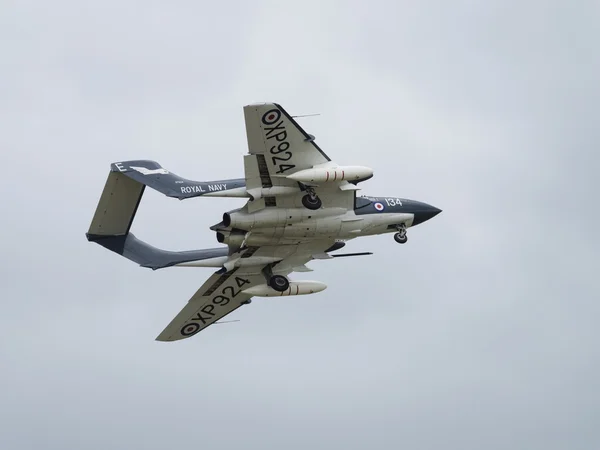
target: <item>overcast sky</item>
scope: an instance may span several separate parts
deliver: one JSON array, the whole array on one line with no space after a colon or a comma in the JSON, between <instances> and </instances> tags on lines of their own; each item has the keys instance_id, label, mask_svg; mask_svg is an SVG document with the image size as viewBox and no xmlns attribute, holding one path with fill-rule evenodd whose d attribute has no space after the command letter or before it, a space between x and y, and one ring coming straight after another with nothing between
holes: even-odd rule
<instances>
[{"instance_id":1,"label":"overcast sky","mask_svg":"<svg viewBox=\"0 0 600 450\"><path fill-rule=\"evenodd\" d=\"M596 449L600 447L600 319L598 212L600 68L600 8L597 2L509 1L230 1L102 1L0 1L0 151L3 158L0 249L4 261L0 275L0 449L311 449ZM278 299L259 298L230 316L242 322L210 328L183 342L163 343L153 341L213 270L171 268L153 273L84 239L112 161L152 158L179 175L198 180L242 177L246 142L242 106L259 101L278 101L292 114L322 113L300 122L335 162L372 166L376 177L361 185L364 194L397 196L424 201L443 209L442 215L409 231L409 244L397 246L390 235L358 239L347 244L351 251L374 251L374 256L310 263L315 272L291 276L324 281L329 289L313 296ZM219 246L209 227L219 221L223 211L243 205L243 200L195 199L179 202L147 190L132 229L137 236L162 248L178 250Z\"/></svg>"}]
</instances>

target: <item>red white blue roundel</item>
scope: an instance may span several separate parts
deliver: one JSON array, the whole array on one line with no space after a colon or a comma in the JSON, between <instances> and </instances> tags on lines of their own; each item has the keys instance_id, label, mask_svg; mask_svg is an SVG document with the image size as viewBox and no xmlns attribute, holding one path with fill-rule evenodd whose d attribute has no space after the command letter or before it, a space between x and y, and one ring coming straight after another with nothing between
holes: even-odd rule
<instances>
[{"instance_id":1,"label":"red white blue roundel","mask_svg":"<svg viewBox=\"0 0 600 450\"><path fill-rule=\"evenodd\" d=\"M199 331L200 327L201 326L197 323L192 323L185 325L180 331L181 335L186 336L190 336L194 334Z\"/></svg>"},{"instance_id":2,"label":"red white blue roundel","mask_svg":"<svg viewBox=\"0 0 600 450\"><path fill-rule=\"evenodd\" d=\"M376 210L381 212L382 211L384 210L384 205L382 203L379 202L373 203Z\"/></svg>"}]
</instances>

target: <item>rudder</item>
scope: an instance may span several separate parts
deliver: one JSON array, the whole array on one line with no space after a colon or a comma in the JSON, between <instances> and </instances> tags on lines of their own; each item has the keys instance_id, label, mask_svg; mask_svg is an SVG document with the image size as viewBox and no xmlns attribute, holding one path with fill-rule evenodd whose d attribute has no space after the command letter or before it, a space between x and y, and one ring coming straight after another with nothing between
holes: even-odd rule
<instances>
[{"instance_id":1,"label":"rudder","mask_svg":"<svg viewBox=\"0 0 600 450\"><path fill-rule=\"evenodd\" d=\"M90 241L98 238L112 236L122 236L128 234L146 186L134 180L119 172L111 171L108 176L106 183L88 231L86 235Z\"/></svg>"}]
</instances>

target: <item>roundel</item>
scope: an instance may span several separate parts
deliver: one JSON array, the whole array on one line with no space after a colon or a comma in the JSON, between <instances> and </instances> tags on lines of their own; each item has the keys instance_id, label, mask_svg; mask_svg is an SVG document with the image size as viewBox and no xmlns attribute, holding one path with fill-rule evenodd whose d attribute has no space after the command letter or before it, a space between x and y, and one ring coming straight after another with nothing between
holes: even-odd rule
<instances>
[{"instance_id":1,"label":"roundel","mask_svg":"<svg viewBox=\"0 0 600 450\"><path fill-rule=\"evenodd\" d=\"M277 109L272 109L268 111L262 116L262 122L267 125L271 125L275 123L279 120L281 116L281 112Z\"/></svg>"},{"instance_id":2,"label":"roundel","mask_svg":"<svg viewBox=\"0 0 600 450\"><path fill-rule=\"evenodd\" d=\"M378 202L377 202L373 204L375 205L374 206L377 211L383 211L384 209L384 205L382 203Z\"/></svg>"},{"instance_id":3,"label":"roundel","mask_svg":"<svg viewBox=\"0 0 600 450\"><path fill-rule=\"evenodd\" d=\"M180 331L183 336L190 336L197 332L201 326L197 323L191 323L186 325Z\"/></svg>"}]
</instances>

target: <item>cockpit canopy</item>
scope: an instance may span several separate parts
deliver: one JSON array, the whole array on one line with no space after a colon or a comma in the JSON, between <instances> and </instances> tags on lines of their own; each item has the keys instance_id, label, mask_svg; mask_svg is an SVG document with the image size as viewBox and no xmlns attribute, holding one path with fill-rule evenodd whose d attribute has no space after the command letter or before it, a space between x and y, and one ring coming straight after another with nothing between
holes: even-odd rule
<instances>
[{"instance_id":1,"label":"cockpit canopy","mask_svg":"<svg viewBox=\"0 0 600 450\"><path fill-rule=\"evenodd\" d=\"M359 209L367 206L371 204L372 202L372 198L363 196L359 197L357 196L355 200L355 209Z\"/></svg>"}]
</instances>

